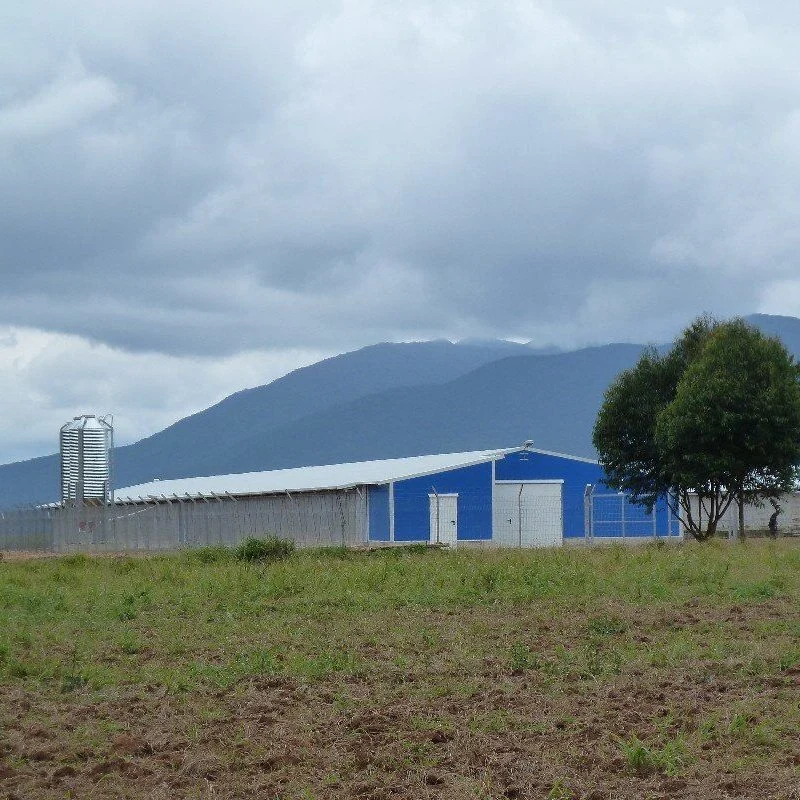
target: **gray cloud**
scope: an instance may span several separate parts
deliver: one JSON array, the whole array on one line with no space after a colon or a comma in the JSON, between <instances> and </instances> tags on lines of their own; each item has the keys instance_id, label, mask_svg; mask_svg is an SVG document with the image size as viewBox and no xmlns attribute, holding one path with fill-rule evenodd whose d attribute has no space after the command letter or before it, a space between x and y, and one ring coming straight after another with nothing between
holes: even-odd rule
<instances>
[{"instance_id":1,"label":"gray cloud","mask_svg":"<svg viewBox=\"0 0 800 800\"><path fill-rule=\"evenodd\" d=\"M706 1L685 6L582 2L328 2L199 4L140 2L70 4L51 0L31 11L19 5L4 23L0 91L0 326L61 336L59 347L105 346L123 359L158 353L159 363L207 361L237 389L244 382L222 368L249 353L280 360L287 347L328 353L384 339L499 335L572 345L614 339L664 339L695 313L800 312L800 282L796 276L800 166L800 11L786 4ZM163 417L188 405L163 399ZM202 399L219 394L221 377Z\"/></svg>"},{"instance_id":2,"label":"gray cloud","mask_svg":"<svg viewBox=\"0 0 800 800\"><path fill-rule=\"evenodd\" d=\"M20 69L0 115L4 257L3 322L80 335L123 348L171 353L232 353L252 346L349 346L371 337L490 333L576 340L622 335L634 320L651 336L662 332L666 299L681 303L684 317L708 305L709 299L670 290L699 272L726 276L725 310L752 310L754 271L767 283L791 277L797 241L798 101L796 11L747 3L649 7L631 16L627 5L412 3L399 8L367 1L343 4L304 3L279 13L240 3L215 11L182 3L167 11L154 5L122 4L113 15L100 6L52 3L53 27L23 16L16 24L32 44L29 74ZM611 287L617 312L610 318L605 309Z\"/></svg>"}]
</instances>

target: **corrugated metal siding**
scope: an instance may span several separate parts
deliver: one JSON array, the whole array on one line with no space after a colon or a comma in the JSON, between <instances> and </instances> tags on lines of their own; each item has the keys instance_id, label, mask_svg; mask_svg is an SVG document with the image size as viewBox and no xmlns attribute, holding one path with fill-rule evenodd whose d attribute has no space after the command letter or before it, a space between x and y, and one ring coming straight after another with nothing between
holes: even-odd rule
<instances>
[{"instance_id":1,"label":"corrugated metal siding","mask_svg":"<svg viewBox=\"0 0 800 800\"><path fill-rule=\"evenodd\" d=\"M800 492L794 492L781 497L779 504L782 510L777 519L777 532L779 536L787 535L800 536ZM767 500L761 508L749 504L745 504L745 534L769 535L768 525L770 517L774 510L772 505ZM719 523L718 530L733 535L738 532L738 507L734 502ZM692 497L692 510L695 521L698 515L698 504L697 497Z\"/></svg>"},{"instance_id":2,"label":"corrugated metal siding","mask_svg":"<svg viewBox=\"0 0 800 800\"><path fill-rule=\"evenodd\" d=\"M40 549L58 552L87 551L169 550L217 544L235 546L248 537L274 536L293 540L299 546L362 546L368 535L367 492L362 489L271 495L234 500L160 503L143 501L93 506L78 504L64 507L33 509L13 514L0 513L0 549Z\"/></svg>"},{"instance_id":3,"label":"corrugated metal siding","mask_svg":"<svg viewBox=\"0 0 800 800\"><path fill-rule=\"evenodd\" d=\"M390 541L390 535L389 488L386 484L382 486L372 486L368 487L369 529L369 540L374 541Z\"/></svg>"},{"instance_id":4,"label":"corrugated metal siding","mask_svg":"<svg viewBox=\"0 0 800 800\"><path fill-rule=\"evenodd\" d=\"M395 541L428 541L430 531L430 515L429 496L434 488L440 493L458 493L458 540L487 540L492 538L492 463L480 464L421 477L396 482L394 493L395 523Z\"/></svg>"}]
</instances>

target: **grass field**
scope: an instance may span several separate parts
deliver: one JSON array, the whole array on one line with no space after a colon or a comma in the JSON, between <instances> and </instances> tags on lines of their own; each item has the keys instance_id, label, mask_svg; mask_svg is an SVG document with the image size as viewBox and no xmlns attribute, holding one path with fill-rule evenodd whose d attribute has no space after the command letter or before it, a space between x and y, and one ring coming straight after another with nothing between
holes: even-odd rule
<instances>
[{"instance_id":1,"label":"grass field","mask_svg":"<svg viewBox=\"0 0 800 800\"><path fill-rule=\"evenodd\" d=\"M241 563L219 549L152 557L70 557L0 562L0 798L430 798L800 798L800 547L789 541L750 544L487 552L387 551L374 553L304 552L270 564Z\"/></svg>"}]
</instances>

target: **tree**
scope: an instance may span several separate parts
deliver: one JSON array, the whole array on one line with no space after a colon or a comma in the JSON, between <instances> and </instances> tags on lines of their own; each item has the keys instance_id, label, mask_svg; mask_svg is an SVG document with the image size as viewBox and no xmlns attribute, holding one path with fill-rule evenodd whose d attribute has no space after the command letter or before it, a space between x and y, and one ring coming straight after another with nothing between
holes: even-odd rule
<instances>
[{"instance_id":1,"label":"tree","mask_svg":"<svg viewBox=\"0 0 800 800\"><path fill-rule=\"evenodd\" d=\"M659 498L664 497L691 532L705 539L705 531L691 513L689 493L676 485L668 467L664 462L655 439L655 429L658 416L674 398L682 374L701 349L718 323L703 316L687 328L668 353L664 354L653 348L646 349L633 368L620 374L607 391L594 427L593 440L607 475L606 483L611 487L629 494L633 502L643 505L651 512ZM689 513L678 513L685 503Z\"/></svg>"},{"instance_id":2,"label":"tree","mask_svg":"<svg viewBox=\"0 0 800 800\"><path fill-rule=\"evenodd\" d=\"M722 324L704 316L688 327L666 355L649 348L633 368L622 373L607 391L594 428L593 440L606 472L608 486L629 493L632 500L652 510L658 499L663 497L688 530L699 541L715 535L718 523L735 500L739 502L741 520L745 502L760 503L792 488L800 459L800 370L778 340L768 338L739 319Z\"/></svg>"},{"instance_id":3,"label":"tree","mask_svg":"<svg viewBox=\"0 0 800 800\"><path fill-rule=\"evenodd\" d=\"M655 432L656 445L676 484L695 487L719 486L723 501L738 503L740 532L744 532L744 507L746 503L761 505L766 498L777 498L795 487L800 459L800 372L792 357L777 339L768 337L742 320L733 320L714 329L699 353L687 366L678 384L674 400L658 415Z\"/></svg>"}]
</instances>

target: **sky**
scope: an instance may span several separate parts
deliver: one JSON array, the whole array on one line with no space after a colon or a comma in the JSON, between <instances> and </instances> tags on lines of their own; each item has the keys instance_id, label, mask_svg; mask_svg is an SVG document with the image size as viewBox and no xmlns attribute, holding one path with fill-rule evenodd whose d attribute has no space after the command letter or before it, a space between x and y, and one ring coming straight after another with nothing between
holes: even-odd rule
<instances>
[{"instance_id":1,"label":"sky","mask_svg":"<svg viewBox=\"0 0 800 800\"><path fill-rule=\"evenodd\" d=\"M134 441L241 388L267 382L296 367L373 342L499 336L568 348L601 341L667 341L695 314L779 313L800 317L800 273L797 269L800 209L800 7L788 3L699 0L687 5L594 0L554 2L299 0L289 3L40 0L37 4L6 3L0 14L0 462L54 452L59 425L79 412L115 413L118 442Z\"/></svg>"}]
</instances>

